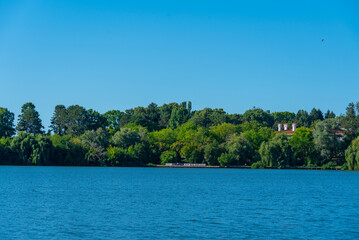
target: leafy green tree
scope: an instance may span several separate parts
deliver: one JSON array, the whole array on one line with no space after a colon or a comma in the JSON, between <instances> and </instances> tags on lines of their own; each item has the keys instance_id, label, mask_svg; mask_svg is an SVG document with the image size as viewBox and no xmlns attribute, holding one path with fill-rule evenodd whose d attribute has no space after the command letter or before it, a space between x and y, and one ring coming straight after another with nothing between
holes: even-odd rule
<instances>
[{"instance_id":1,"label":"leafy green tree","mask_svg":"<svg viewBox=\"0 0 359 240\"><path fill-rule=\"evenodd\" d=\"M347 108L346 109L346 115L348 116L355 117L356 115L355 106L353 102L349 103Z\"/></svg>"},{"instance_id":2,"label":"leafy green tree","mask_svg":"<svg viewBox=\"0 0 359 240\"><path fill-rule=\"evenodd\" d=\"M341 123L336 119L327 119L316 124L314 129L313 134L315 146L317 150L322 158L320 165L326 163L334 157L343 157L343 135L338 133L340 130Z\"/></svg>"},{"instance_id":3,"label":"leafy green tree","mask_svg":"<svg viewBox=\"0 0 359 240\"><path fill-rule=\"evenodd\" d=\"M274 116L274 121L277 123L284 123L293 122L295 118L296 114L291 112L285 111L283 112L276 112L272 113L273 118Z\"/></svg>"},{"instance_id":4,"label":"leafy green tree","mask_svg":"<svg viewBox=\"0 0 359 240\"><path fill-rule=\"evenodd\" d=\"M161 161L161 164L164 165L167 163L176 163L180 162L179 156L178 155L176 151L174 151L168 150L170 151L166 151L162 153L160 157Z\"/></svg>"},{"instance_id":5,"label":"leafy green tree","mask_svg":"<svg viewBox=\"0 0 359 240\"><path fill-rule=\"evenodd\" d=\"M272 128L264 127L258 127L247 130L242 133L245 138L250 142L252 147L254 150L254 152L249 161L256 162L260 160L259 150L262 143L270 141L275 134L274 130ZM246 126L245 129L249 129Z\"/></svg>"},{"instance_id":6,"label":"leafy green tree","mask_svg":"<svg viewBox=\"0 0 359 240\"><path fill-rule=\"evenodd\" d=\"M334 118L336 117L335 113L332 111L328 110L325 114L325 119Z\"/></svg>"},{"instance_id":7,"label":"leafy green tree","mask_svg":"<svg viewBox=\"0 0 359 240\"><path fill-rule=\"evenodd\" d=\"M193 163L202 163L204 159L203 153L203 149L202 149L200 144L192 142L186 144L181 148L181 152L180 152L184 162Z\"/></svg>"},{"instance_id":8,"label":"leafy green tree","mask_svg":"<svg viewBox=\"0 0 359 240\"><path fill-rule=\"evenodd\" d=\"M212 126L210 129L210 132L218 142L224 142L232 135L239 132L239 128L232 124L228 123L223 123L216 126Z\"/></svg>"},{"instance_id":9,"label":"leafy green tree","mask_svg":"<svg viewBox=\"0 0 359 240\"><path fill-rule=\"evenodd\" d=\"M136 107L135 109L127 110L126 109L126 114L122 117L121 122L124 118L126 122L128 123L124 124L120 122L120 126L124 126L128 124L132 124L141 126L147 128L149 131L158 130L162 127L159 126L160 117L161 118L160 114L160 110L157 105L158 104L152 103L150 104L149 104L147 108L141 107Z\"/></svg>"},{"instance_id":10,"label":"leafy green tree","mask_svg":"<svg viewBox=\"0 0 359 240\"><path fill-rule=\"evenodd\" d=\"M2 137L1 139L0 137L0 165L14 165L19 164L16 154L11 150L11 144L12 140L10 137L4 138L6 137Z\"/></svg>"},{"instance_id":11,"label":"leafy green tree","mask_svg":"<svg viewBox=\"0 0 359 240\"><path fill-rule=\"evenodd\" d=\"M189 120L190 122L202 127L207 128L221 124L225 122L226 122L226 114L224 110L220 108L221 109L216 109L206 108L202 110L194 112L194 113L191 119Z\"/></svg>"},{"instance_id":12,"label":"leafy green tree","mask_svg":"<svg viewBox=\"0 0 359 240\"><path fill-rule=\"evenodd\" d=\"M265 165L266 166L270 167L277 166L278 164L278 159L280 159L282 154L280 146L272 142L266 142L262 144L260 149L259 152L261 156L262 161Z\"/></svg>"},{"instance_id":13,"label":"leafy green tree","mask_svg":"<svg viewBox=\"0 0 359 240\"><path fill-rule=\"evenodd\" d=\"M318 121L323 121L324 119L322 111L319 109L313 108L310 113L309 117L310 123L311 124Z\"/></svg>"},{"instance_id":14,"label":"leafy green tree","mask_svg":"<svg viewBox=\"0 0 359 240\"><path fill-rule=\"evenodd\" d=\"M252 130L258 131L262 126L259 122L254 120L255 121L245 122L240 125L239 126L239 131L243 132L247 131Z\"/></svg>"},{"instance_id":15,"label":"leafy green tree","mask_svg":"<svg viewBox=\"0 0 359 240\"><path fill-rule=\"evenodd\" d=\"M129 124L130 123L131 123L135 125L139 125L144 127L148 127L153 125L150 121L147 116L146 108L142 107L137 107L133 110L133 114L131 116Z\"/></svg>"},{"instance_id":16,"label":"leafy green tree","mask_svg":"<svg viewBox=\"0 0 359 240\"><path fill-rule=\"evenodd\" d=\"M32 158L33 164L40 165L52 165L52 159L53 151L54 151L52 143L49 137L48 136L38 135L35 138L37 142L37 149L33 150L36 151L36 156L33 152L33 160Z\"/></svg>"},{"instance_id":17,"label":"leafy green tree","mask_svg":"<svg viewBox=\"0 0 359 240\"><path fill-rule=\"evenodd\" d=\"M229 123L236 125L242 124L243 122L243 116L240 114L227 114L226 117L226 122Z\"/></svg>"},{"instance_id":18,"label":"leafy green tree","mask_svg":"<svg viewBox=\"0 0 359 240\"><path fill-rule=\"evenodd\" d=\"M134 160L133 150L129 153L130 152L126 149L114 146L111 146L107 148L105 161L105 165L108 166L134 166L137 164L137 160L135 158Z\"/></svg>"},{"instance_id":19,"label":"leafy green tree","mask_svg":"<svg viewBox=\"0 0 359 240\"><path fill-rule=\"evenodd\" d=\"M67 124L66 134L70 135L74 135L78 136L82 134L87 130L90 130L88 129L89 123L89 117L88 112L84 107L77 105L72 105L67 108L67 117L66 126Z\"/></svg>"},{"instance_id":20,"label":"leafy green tree","mask_svg":"<svg viewBox=\"0 0 359 240\"><path fill-rule=\"evenodd\" d=\"M92 109L86 110L85 108L78 105L72 105L67 108L63 105L58 105L55 107L55 111L51 119L51 123L50 128L55 134L64 135L66 134L75 136L74 135L78 136L82 134L87 130L96 130L99 128L105 128L107 124L107 119L102 115L96 111Z\"/></svg>"},{"instance_id":21,"label":"leafy green tree","mask_svg":"<svg viewBox=\"0 0 359 240\"><path fill-rule=\"evenodd\" d=\"M121 118L120 121L120 127L123 127L130 123L131 123L131 119L134 112L134 110L132 109L127 109L128 110L125 110L124 114Z\"/></svg>"},{"instance_id":22,"label":"leafy green tree","mask_svg":"<svg viewBox=\"0 0 359 240\"><path fill-rule=\"evenodd\" d=\"M36 146L37 142L36 143L35 137L28 133L23 132L19 132L19 134L13 140L11 145L11 149L18 154L18 157L20 161L20 164L25 165L31 165L36 163L33 160L33 150L37 148Z\"/></svg>"},{"instance_id":23,"label":"leafy green tree","mask_svg":"<svg viewBox=\"0 0 359 240\"><path fill-rule=\"evenodd\" d=\"M162 129L162 130L149 133L148 137L151 144L157 144L161 146L162 147L164 147L164 145L169 146L175 142L176 142L176 134L174 130L172 129Z\"/></svg>"},{"instance_id":24,"label":"leafy green tree","mask_svg":"<svg viewBox=\"0 0 359 240\"><path fill-rule=\"evenodd\" d=\"M245 138L244 134L238 135L236 134L231 136L230 140L226 143L226 147L227 151L232 157L233 162L229 163L232 165L241 165L250 164L253 158L254 154L254 148L253 148L251 143Z\"/></svg>"},{"instance_id":25,"label":"leafy green tree","mask_svg":"<svg viewBox=\"0 0 359 240\"><path fill-rule=\"evenodd\" d=\"M289 141L291 146L292 146L294 151L294 155L296 159L296 165L307 165L307 166L316 162L312 162L315 158L315 153L316 153L312 131L308 128L303 127L299 127L294 133L292 137Z\"/></svg>"},{"instance_id":26,"label":"leafy green tree","mask_svg":"<svg viewBox=\"0 0 359 240\"><path fill-rule=\"evenodd\" d=\"M14 135L15 134L14 121L14 113L10 112L7 108L1 108L0 106L0 138L3 137L10 137Z\"/></svg>"},{"instance_id":27,"label":"leafy green tree","mask_svg":"<svg viewBox=\"0 0 359 240\"><path fill-rule=\"evenodd\" d=\"M159 108L159 112L160 116L159 123L158 121L159 127L157 128L161 129L166 128L169 124L169 120L170 120L173 109L179 106L177 103L172 103L168 104L165 104L160 107Z\"/></svg>"},{"instance_id":28,"label":"leafy green tree","mask_svg":"<svg viewBox=\"0 0 359 240\"><path fill-rule=\"evenodd\" d=\"M6 151L6 146L4 146L0 141L0 165L2 165L6 164L6 156L7 158L6 154L7 156Z\"/></svg>"},{"instance_id":29,"label":"leafy green tree","mask_svg":"<svg viewBox=\"0 0 359 240\"><path fill-rule=\"evenodd\" d=\"M235 160L234 159L232 155L233 154L226 153L222 153L218 159L218 163L219 161L220 166L227 166L234 165Z\"/></svg>"},{"instance_id":30,"label":"leafy green tree","mask_svg":"<svg viewBox=\"0 0 359 240\"><path fill-rule=\"evenodd\" d=\"M121 130L115 133L111 140L112 144L123 148L127 148L130 146L140 142L141 140L141 138L138 132L133 130L129 128L121 128Z\"/></svg>"},{"instance_id":31,"label":"leafy green tree","mask_svg":"<svg viewBox=\"0 0 359 240\"><path fill-rule=\"evenodd\" d=\"M35 105L32 103L28 102L22 106L21 113L19 116L19 119L18 124L16 129L19 131L24 131L33 134L40 134L44 131L42 131L43 128L41 120L39 116L39 114L35 109Z\"/></svg>"},{"instance_id":32,"label":"leafy green tree","mask_svg":"<svg viewBox=\"0 0 359 240\"><path fill-rule=\"evenodd\" d=\"M225 152L225 149L221 146L215 141L216 142L212 142L204 146L204 158L208 165L217 165L219 164L218 159L221 155L221 154Z\"/></svg>"},{"instance_id":33,"label":"leafy green tree","mask_svg":"<svg viewBox=\"0 0 359 240\"><path fill-rule=\"evenodd\" d=\"M105 129L107 123L107 119L102 115L98 112L92 109L88 109L90 110L87 110L87 115L86 130L96 130L100 128Z\"/></svg>"},{"instance_id":34,"label":"leafy green tree","mask_svg":"<svg viewBox=\"0 0 359 240\"><path fill-rule=\"evenodd\" d=\"M207 129L198 126L190 122L188 122L175 129L175 131L174 132L176 136L177 141L181 142L182 143L188 143L192 142L199 143L204 143L208 137L209 136L208 131Z\"/></svg>"},{"instance_id":35,"label":"leafy green tree","mask_svg":"<svg viewBox=\"0 0 359 240\"><path fill-rule=\"evenodd\" d=\"M254 109L247 110L243 115L243 119L248 122L256 121L257 122L262 126L267 127L272 127L274 123L274 118L270 113L258 108L252 108Z\"/></svg>"},{"instance_id":36,"label":"leafy green tree","mask_svg":"<svg viewBox=\"0 0 359 240\"><path fill-rule=\"evenodd\" d=\"M87 151L80 139L71 137L70 135L65 135L61 136L55 133L50 139L54 148L53 157L52 161L54 165L65 166L79 166L86 165L85 158Z\"/></svg>"},{"instance_id":37,"label":"leafy green tree","mask_svg":"<svg viewBox=\"0 0 359 240\"><path fill-rule=\"evenodd\" d=\"M298 110L298 111L294 120L298 125L298 127L305 127L309 128L311 124L311 120L310 120L308 112L304 110Z\"/></svg>"},{"instance_id":38,"label":"leafy green tree","mask_svg":"<svg viewBox=\"0 0 359 240\"><path fill-rule=\"evenodd\" d=\"M118 110L110 110L112 111L108 111L102 116L106 118L106 129L108 129L109 133L112 134L120 130L120 123L122 116L123 118L124 113Z\"/></svg>"},{"instance_id":39,"label":"leafy green tree","mask_svg":"<svg viewBox=\"0 0 359 240\"><path fill-rule=\"evenodd\" d=\"M20 132L13 140L11 144L11 148L14 152L18 154L18 157L20 161L20 164L25 165L46 165L50 164L50 160L52 153L52 145L50 140L46 137L39 135L34 137L31 133Z\"/></svg>"},{"instance_id":40,"label":"leafy green tree","mask_svg":"<svg viewBox=\"0 0 359 240\"><path fill-rule=\"evenodd\" d=\"M185 144L184 142L177 141L170 146L170 150L175 151L180 158L181 156L181 151Z\"/></svg>"},{"instance_id":41,"label":"leafy green tree","mask_svg":"<svg viewBox=\"0 0 359 240\"><path fill-rule=\"evenodd\" d=\"M352 141L352 142L349 147L345 150L345 157L348 167L349 170L359 170L359 137Z\"/></svg>"},{"instance_id":42,"label":"leafy green tree","mask_svg":"<svg viewBox=\"0 0 359 240\"><path fill-rule=\"evenodd\" d=\"M269 167L274 167L272 166L278 167L293 166L294 164L293 157L293 153L290 145L287 136L283 134L276 134L278 135L274 136L272 140L268 142L263 142L261 146L259 151L262 161L265 165Z\"/></svg>"},{"instance_id":43,"label":"leafy green tree","mask_svg":"<svg viewBox=\"0 0 359 240\"><path fill-rule=\"evenodd\" d=\"M248 130L243 132L244 137L250 142L252 146L255 150L259 150L260 147L263 142L266 142L272 139L272 138L275 134L274 130L270 128L266 127L258 127L260 128Z\"/></svg>"},{"instance_id":44,"label":"leafy green tree","mask_svg":"<svg viewBox=\"0 0 359 240\"><path fill-rule=\"evenodd\" d=\"M346 132L346 136L351 140L355 139L358 134L359 124L359 117L357 114L354 103L349 103L348 107L346 109L346 115L342 120L343 125L347 131ZM357 102L357 106L359 106L358 104Z\"/></svg>"},{"instance_id":45,"label":"leafy green tree","mask_svg":"<svg viewBox=\"0 0 359 240\"><path fill-rule=\"evenodd\" d=\"M51 119L51 123L50 128L54 133L59 135L61 136L67 133L67 117L68 115L66 107L63 105L57 105L56 107L55 105L55 110L53 115Z\"/></svg>"},{"instance_id":46,"label":"leafy green tree","mask_svg":"<svg viewBox=\"0 0 359 240\"><path fill-rule=\"evenodd\" d=\"M144 127L147 127L149 131L158 130L160 129L159 122L161 118L160 111L157 105L158 104L152 103L148 105L148 106L146 109L146 117L148 121L148 125Z\"/></svg>"},{"instance_id":47,"label":"leafy green tree","mask_svg":"<svg viewBox=\"0 0 359 240\"><path fill-rule=\"evenodd\" d=\"M261 161L256 161L258 162L254 162L251 166L252 169L263 169L267 166Z\"/></svg>"},{"instance_id":48,"label":"leafy green tree","mask_svg":"<svg viewBox=\"0 0 359 240\"><path fill-rule=\"evenodd\" d=\"M190 108L187 107L187 103L185 102L183 102L180 106L176 107L172 110L171 116L168 123L168 126L173 129L177 128L179 126L184 123L189 119L191 115L191 111ZM191 107L191 104L190 105Z\"/></svg>"},{"instance_id":49,"label":"leafy green tree","mask_svg":"<svg viewBox=\"0 0 359 240\"><path fill-rule=\"evenodd\" d=\"M128 148L128 152L131 157L133 161L131 162L138 166L150 163L154 158L153 153L147 143L142 142L140 143L136 143Z\"/></svg>"},{"instance_id":50,"label":"leafy green tree","mask_svg":"<svg viewBox=\"0 0 359 240\"><path fill-rule=\"evenodd\" d=\"M81 136L82 142L89 146L94 145L101 146L104 148L106 148L107 147L109 143L110 137L108 132L101 128L100 128L95 131L96 130L88 130Z\"/></svg>"}]
</instances>

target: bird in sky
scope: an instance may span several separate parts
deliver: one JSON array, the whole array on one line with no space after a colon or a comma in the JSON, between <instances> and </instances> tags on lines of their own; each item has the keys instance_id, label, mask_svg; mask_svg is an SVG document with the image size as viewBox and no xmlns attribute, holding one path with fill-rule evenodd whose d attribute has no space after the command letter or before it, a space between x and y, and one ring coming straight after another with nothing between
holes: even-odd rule
<instances>
[{"instance_id":1,"label":"bird in sky","mask_svg":"<svg viewBox=\"0 0 359 240\"><path fill-rule=\"evenodd\" d=\"M322 39L321 42L324 42L324 39Z\"/></svg>"}]
</instances>

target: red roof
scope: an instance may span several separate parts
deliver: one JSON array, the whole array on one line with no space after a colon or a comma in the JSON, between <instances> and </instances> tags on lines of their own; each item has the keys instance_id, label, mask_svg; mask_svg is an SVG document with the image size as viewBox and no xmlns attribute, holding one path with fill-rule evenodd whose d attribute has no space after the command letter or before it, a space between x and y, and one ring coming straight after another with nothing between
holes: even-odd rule
<instances>
[{"instance_id":1,"label":"red roof","mask_svg":"<svg viewBox=\"0 0 359 240\"><path fill-rule=\"evenodd\" d=\"M291 129L287 130L276 131L276 133L282 133L291 135L295 132Z\"/></svg>"}]
</instances>

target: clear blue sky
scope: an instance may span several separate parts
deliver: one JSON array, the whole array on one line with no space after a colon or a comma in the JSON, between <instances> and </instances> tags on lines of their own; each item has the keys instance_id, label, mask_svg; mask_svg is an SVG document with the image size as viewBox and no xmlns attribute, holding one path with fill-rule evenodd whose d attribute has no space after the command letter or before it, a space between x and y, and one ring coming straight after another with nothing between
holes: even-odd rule
<instances>
[{"instance_id":1,"label":"clear blue sky","mask_svg":"<svg viewBox=\"0 0 359 240\"><path fill-rule=\"evenodd\" d=\"M159 104L191 100L195 109L223 107L228 113L241 113L254 106L277 111L319 108L325 111L329 108L338 114L343 113L348 102L359 101L359 2L354 0L350 1L295 1L285 0L209 1L174 1L60 0L0 0L0 106L8 108L18 116L22 104L29 101L35 104L46 128L57 104L71 105L77 104L103 112L114 109L122 110L138 106L146 106L152 102Z\"/></svg>"}]
</instances>

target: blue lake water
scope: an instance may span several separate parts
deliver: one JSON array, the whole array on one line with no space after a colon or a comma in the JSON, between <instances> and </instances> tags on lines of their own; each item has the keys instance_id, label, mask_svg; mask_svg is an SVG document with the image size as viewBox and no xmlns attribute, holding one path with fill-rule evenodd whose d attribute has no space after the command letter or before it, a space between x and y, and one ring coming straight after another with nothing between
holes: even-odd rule
<instances>
[{"instance_id":1,"label":"blue lake water","mask_svg":"<svg viewBox=\"0 0 359 240\"><path fill-rule=\"evenodd\" d=\"M359 239L359 172L286 170L204 169L111 168L43 167L0 167L0 239Z\"/></svg>"}]
</instances>

